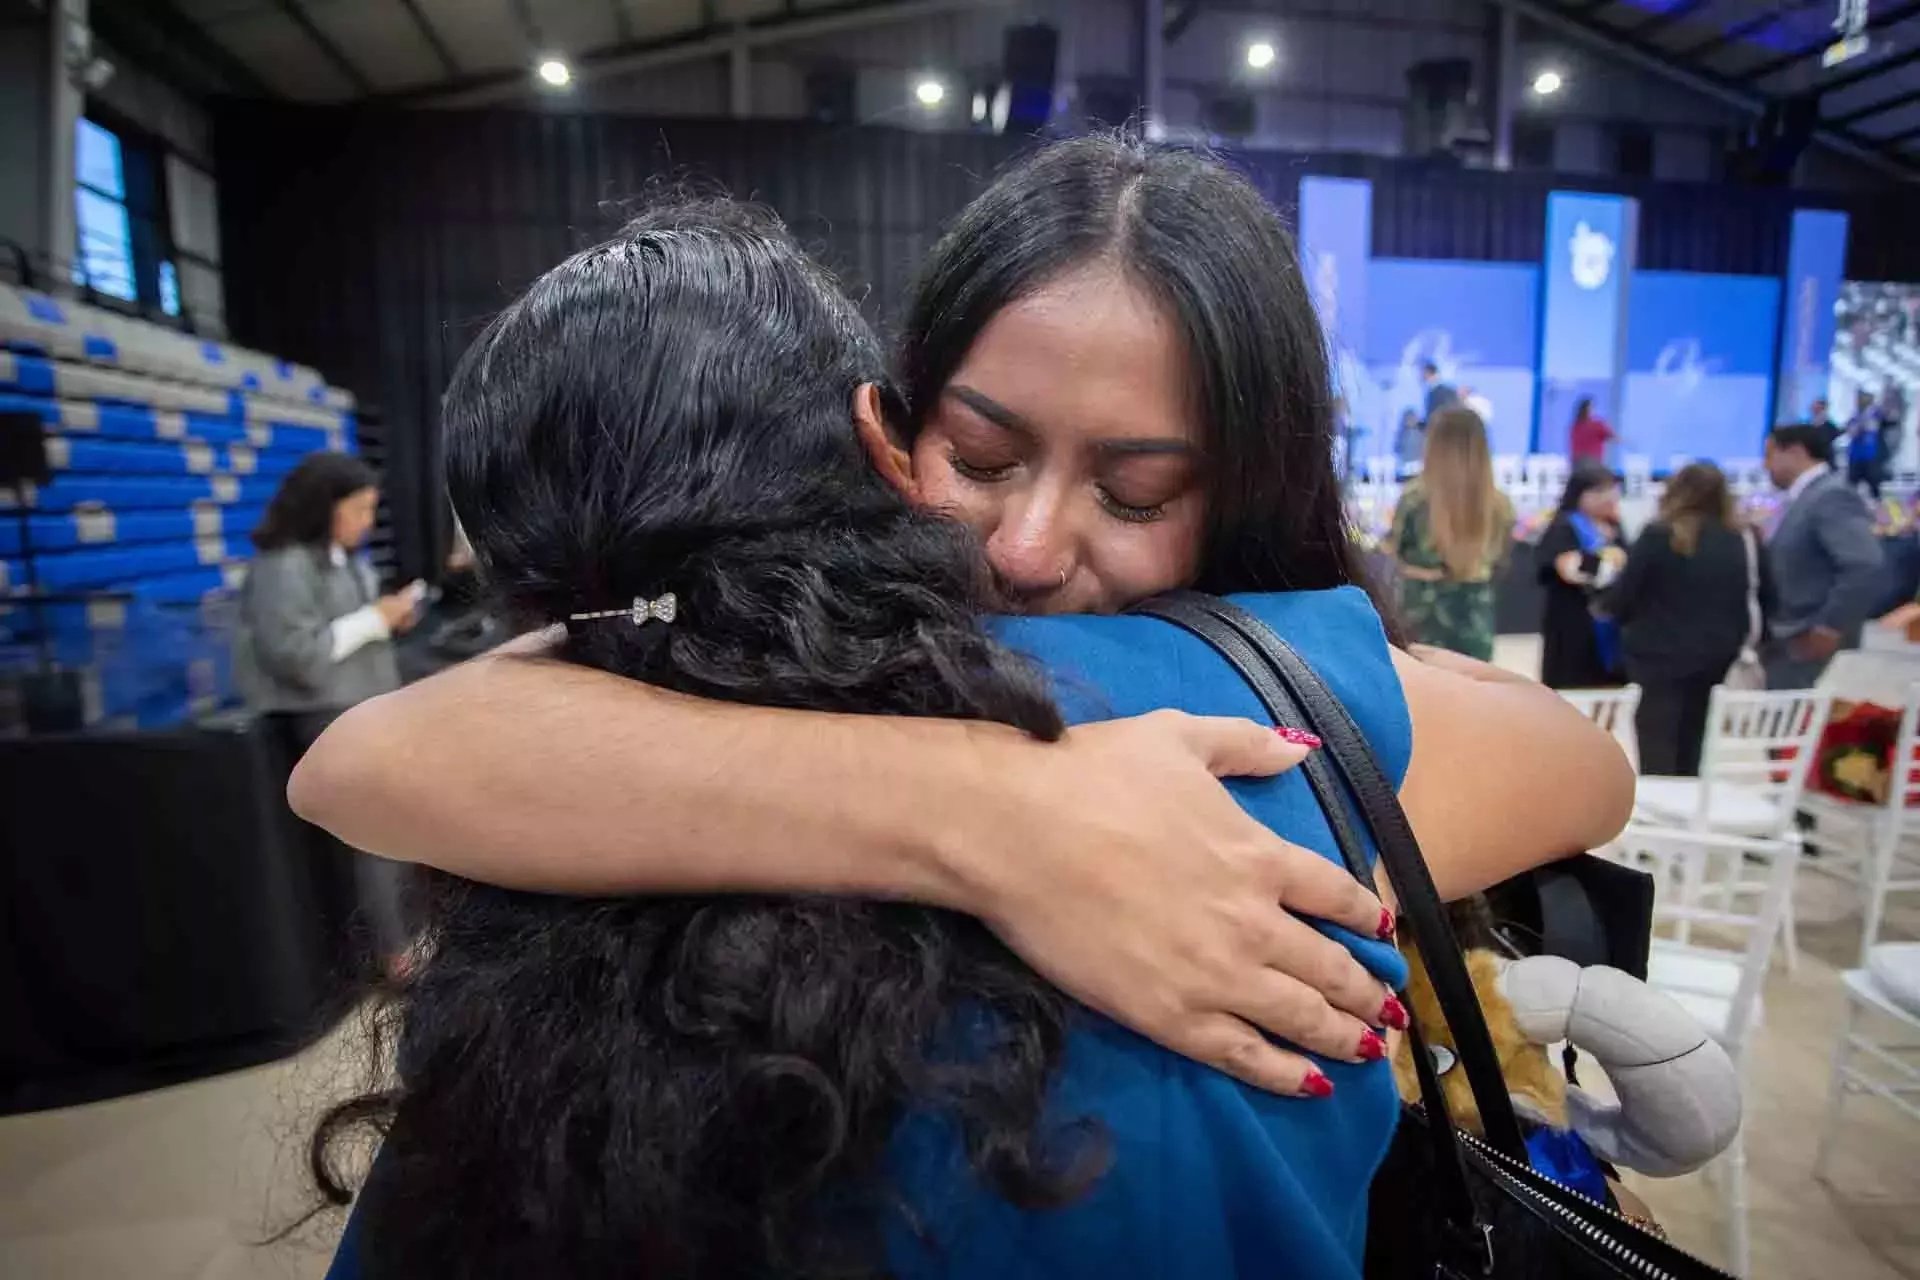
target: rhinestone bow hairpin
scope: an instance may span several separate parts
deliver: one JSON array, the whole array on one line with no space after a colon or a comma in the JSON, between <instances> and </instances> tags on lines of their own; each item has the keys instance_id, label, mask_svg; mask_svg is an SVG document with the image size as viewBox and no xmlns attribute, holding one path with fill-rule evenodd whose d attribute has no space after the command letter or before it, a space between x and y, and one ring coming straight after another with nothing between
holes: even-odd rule
<instances>
[{"instance_id":1,"label":"rhinestone bow hairpin","mask_svg":"<svg viewBox=\"0 0 1920 1280\"><path fill-rule=\"evenodd\" d=\"M670 624L677 619L677 596L670 591L653 600L637 596L629 608L571 614L568 621L584 621L614 618L627 618L637 627L654 620Z\"/></svg>"}]
</instances>

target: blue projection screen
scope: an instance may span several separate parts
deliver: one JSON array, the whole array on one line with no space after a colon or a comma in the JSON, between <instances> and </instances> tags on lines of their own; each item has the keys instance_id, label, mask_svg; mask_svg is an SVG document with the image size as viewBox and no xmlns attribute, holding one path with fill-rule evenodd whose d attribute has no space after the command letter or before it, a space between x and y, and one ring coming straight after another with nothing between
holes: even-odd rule
<instances>
[{"instance_id":1,"label":"blue projection screen","mask_svg":"<svg viewBox=\"0 0 1920 1280\"><path fill-rule=\"evenodd\" d=\"M1374 394L1362 420L1372 433L1360 446L1362 453L1391 453L1403 413L1423 413L1426 392L1419 377L1422 361L1432 359L1444 380L1463 395L1479 395L1492 404L1488 424L1490 443L1495 453L1526 453L1532 438L1539 273L1537 265L1424 259L1374 259L1370 269L1366 360Z\"/></svg>"},{"instance_id":2,"label":"blue projection screen","mask_svg":"<svg viewBox=\"0 0 1920 1280\"><path fill-rule=\"evenodd\" d=\"M1659 468L1678 455L1717 460L1758 457L1772 418L1772 388L1780 286L1774 278L1637 271L1629 297L1628 368L1622 411L1614 425L1621 434L1618 453L1648 455Z\"/></svg>"}]
</instances>

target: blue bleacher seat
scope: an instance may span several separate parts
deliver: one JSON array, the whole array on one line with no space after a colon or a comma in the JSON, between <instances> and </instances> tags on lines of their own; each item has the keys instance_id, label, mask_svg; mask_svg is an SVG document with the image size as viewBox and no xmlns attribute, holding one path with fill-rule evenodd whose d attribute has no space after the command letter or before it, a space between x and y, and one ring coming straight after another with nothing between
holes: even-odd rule
<instances>
[{"instance_id":1,"label":"blue bleacher seat","mask_svg":"<svg viewBox=\"0 0 1920 1280\"><path fill-rule=\"evenodd\" d=\"M229 616L251 547L248 538L285 474L312 451L355 449L354 400L309 369L225 342L193 336L76 301L0 283L0 412L32 413L45 425L51 481L15 491L0 488L0 667L16 672L37 663L42 630L59 663L82 671L92 723L159 727L231 698L227 624L213 618ZM29 546L39 590L57 597L29 608L21 592Z\"/></svg>"}]
</instances>

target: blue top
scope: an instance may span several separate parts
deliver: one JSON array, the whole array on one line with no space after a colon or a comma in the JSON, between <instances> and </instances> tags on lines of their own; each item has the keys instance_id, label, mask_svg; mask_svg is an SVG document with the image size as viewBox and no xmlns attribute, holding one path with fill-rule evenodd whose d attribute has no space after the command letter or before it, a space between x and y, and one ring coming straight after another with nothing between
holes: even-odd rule
<instances>
[{"instance_id":1,"label":"blue top","mask_svg":"<svg viewBox=\"0 0 1920 1280\"><path fill-rule=\"evenodd\" d=\"M908 1117L895 1139L895 1176L934 1244L920 1244L902 1228L890 1238L892 1260L901 1277L1056 1278L1290 1276L1308 1278L1359 1277L1364 1248L1368 1188L1398 1121L1398 1100L1388 1064L1319 1063L1336 1087L1328 1100L1279 1099L1172 1053L1090 1013L1070 1041L1048 1114L1057 1122L1096 1116L1107 1131L1112 1164L1090 1193L1064 1210L1019 1212L978 1185L948 1124L922 1113ZM1046 617L1005 620L995 627L1001 640L1045 664L1066 717L1075 723L1136 715L1162 708L1271 722L1254 693L1210 646L1173 625L1142 617ZM1344 587L1336 591L1233 597L1286 638L1346 706L1397 787L1411 754L1411 725L1380 621L1363 591ZM1303 774L1297 770L1273 779L1228 781L1228 788L1246 811L1287 839L1339 862L1339 850ZM1405 963L1392 947L1322 925L1386 982L1404 985Z\"/></svg>"},{"instance_id":2,"label":"blue top","mask_svg":"<svg viewBox=\"0 0 1920 1280\"><path fill-rule=\"evenodd\" d=\"M1090 1012L1071 1035L1049 1107L1052 1122L1095 1117L1105 1130L1112 1163L1091 1192L1065 1209L1032 1213L1016 1210L977 1183L950 1124L924 1111L904 1118L893 1143L893 1175L923 1229L917 1237L901 1225L889 1234L890 1263L903 1278L1210 1277L1284 1274L1314 1280L1361 1275L1368 1186L1389 1144L1399 1111L1388 1064L1319 1063L1337 1088L1328 1100L1275 1098L1176 1055ZM998 636L1048 668L1063 712L1075 723L1131 716L1162 708L1270 721L1254 694L1209 646L1175 626L1145 617L1012 618L995 624ZM1404 775L1412 745L1411 725L1380 621L1362 591L1341 590L1234 598L1285 636L1348 709L1396 786ZM1296 770L1274 779L1229 781L1226 786L1247 812L1284 837L1339 863L1338 848L1302 773ZM1321 925L1391 986L1404 985L1407 967L1393 947ZM357 1276L355 1215L328 1280Z\"/></svg>"}]
</instances>

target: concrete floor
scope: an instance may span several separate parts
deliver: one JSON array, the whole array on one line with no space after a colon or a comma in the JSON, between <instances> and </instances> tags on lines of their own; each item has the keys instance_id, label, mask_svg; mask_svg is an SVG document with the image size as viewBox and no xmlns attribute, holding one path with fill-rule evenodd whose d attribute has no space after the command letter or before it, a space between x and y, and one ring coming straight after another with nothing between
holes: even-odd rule
<instances>
[{"instance_id":1,"label":"concrete floor","mask_svg":"<svg viewBox=\"0 0 1920 1280\"><path fill-rule=\"evenodd\" d=\"M294 1280L321 1276L342 1216L329 1213L281 1244L259 1243L310 1204L303 1164L304 1138L324 1104L352 1089L357 1054L345 1032L285 1063L87 1107L0 1120L0 1276L13 1280ZM1753 1058L1747 1110L1754 1276L1784 1280L1920 1280L1920 1126L1873 1099L1855 1099L1846 1109L1829 1187L1812 1179L1811 1165L1827 1092L1829 1064L1843 1006L1837 976L1858 946L1858 921L1849 901L1826 881L1807 875L1798 894L1803 962L1796 978L1776 969L1766 990L1766 1017ZM1710 1260L1722 1260L1724 1233L1717 1192L1697 1177L1634 1183L1677 1242ZM1920 938L1920 902L1894 912L1888 937ZM1502 641L1502 662L1527 671L1533 652L1525 643Z\"/></svg>"}]
</instances>

